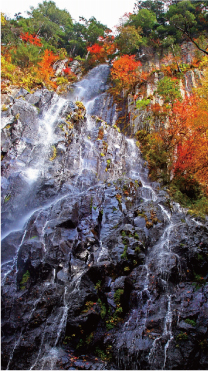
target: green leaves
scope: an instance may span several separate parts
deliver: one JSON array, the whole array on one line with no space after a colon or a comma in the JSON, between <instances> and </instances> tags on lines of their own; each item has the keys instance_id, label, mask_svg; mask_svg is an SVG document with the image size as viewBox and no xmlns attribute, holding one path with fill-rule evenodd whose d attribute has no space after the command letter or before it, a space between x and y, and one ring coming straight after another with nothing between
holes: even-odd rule
<instances>
[{"instance_id":1,"label":"green leaves","mask_svg":"<svg viewBox=\"0 0 208 371\"><path fill-rule=\"evenodd\" d=\"M174 80L169 77L166 76L158 82L157 91L158 94L163 98L165 103L169 103L169 102L173 103L175 99L181 99L181 95L179 87L179 84L177 80Z\"/></svg>"},{"instance_id":2,"label":"green leaves","mask_svg":"<svg viewBox=\"0 0 208 371\"><path fill-rule=\"evenodd\" d=\"M118 28L118 30L120 33L116 39L117 44L122 54L134 54L142 43L142 37L140 34L142 30L140 29L142 28L136 29L135 26L129 26L131 25L124 27L123 26Z\"/></svg>"},{"instance_id":3,"label":"green leaves","mask_svg":"<svg viewBox=\"0 0 208 371\"><path fill-rule=\"evenodd\" d=\"M149 99L144 99L140 100L137 100L136 103L136 108L139 109L143 109L145 108L150 104L151 100Z\"/></svg>"},{"instance_id":4,"label":"green leaves","mask_svg":"<svg viewBox=\"0 0 208 371\"><path fill-rule=\"evenodd\" d=\"M22 43L17 46L16 50L13 50L11 51L12 63L21 67L26 68L24 67L28 67L31 65L37 65L40 60L40 56L39 52L40 48L38 46L30 44L24 44Z\"/></svg>"},{"instance_id":5,"label":"green leaves","mask_svg":"<svg viewBox=\"0 0 208 371\"><path fill-rule=\"evenodd\" d=\"M137 15L132 15L130 18L129 24L135 26L137 29L138 27L142 28L142 29L144 36L149 35L153 28L157 23L156 14L153 12L147 9L141 9L138 13Z\"/></svg>"}]
</instances>

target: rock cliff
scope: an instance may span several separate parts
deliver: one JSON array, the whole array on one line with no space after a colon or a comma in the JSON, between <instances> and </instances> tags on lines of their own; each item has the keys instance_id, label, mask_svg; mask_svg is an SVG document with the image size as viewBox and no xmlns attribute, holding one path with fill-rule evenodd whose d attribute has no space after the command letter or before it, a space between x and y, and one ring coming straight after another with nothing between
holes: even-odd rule
<instances>
[{"instance_id":1,"label":"rock cliff","mask_svg":"<svg viewBox=\"0 0 208 371\"><path fill-rule=\"evenodd\" d=\"M192 217L169 198L168 193L157 183L151 183L148 178L148 169L133 139L126 138L114 124L117 118L116 108L111 97L107 94L109 66L101 65L92 70L83 80L74 85L74 90L63 98L45 89L30 94L23 89L11 92L5 99L6 109L3 113L2 124L2 359L2 369L204 369L208 367L207 349L208 299L207 274L208 252L208 220L203 221Z\"/></svg>"}]
</instances>

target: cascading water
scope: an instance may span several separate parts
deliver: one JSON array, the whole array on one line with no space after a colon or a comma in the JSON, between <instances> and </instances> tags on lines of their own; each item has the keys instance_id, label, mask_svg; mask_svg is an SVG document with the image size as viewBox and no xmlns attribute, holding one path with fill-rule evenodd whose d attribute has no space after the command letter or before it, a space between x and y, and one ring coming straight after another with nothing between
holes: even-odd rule
<instances>
[{"instance_id":1,"label":"cascading water","mask_svg":"<svg viewBox=\"0 0 208 371\"><path fill-rule=\"evenodd\" d=\"M4 303L2 328L3 332L4 369L61 369L60 359L66 357L69 348L82 353L85 346L89 351L98 323L101 339L98 345L109 343L114 355L114 364L94 366L109 369L161 369L170 368L169 357L174 342L175 294L174 280L179 284L185 273L177 247L185 244L178 231L183 229L183 235L188 233L182 220L186 218L189 228L201 229L200 223L185 215L178 205L173 203L171 211L168 205L165 191L161 190L159 183L151 183L148 178L148 169L133 139L128 139L112 126L116 119L116 108L111 97L107 94L109 66L101 65L92 70L83 80L74 85L74 90L67 98L61 98L54 94L45 112L42 110L35 120L35 140L20 137L16 147L17 159L10 152L5 159L4 205L2 217L4 224L2 246L2 272L5 276L1 283ZM114 300L117 290L125 296L119 303ZM184 315L184 303L177 313L177 319ZM88 114L79 108L80 100L84 103ZM69 362L65 369L72 367L71 358L67 355ZM106 323L110 323L111 336L106 329ZM14 188L20 178L22 187ZM92 349L97 350L97 343L92 343ZM20 357L24 350L25 357ZM180 242L175 246L175 240Z\"/></svg>"}]
</instances>

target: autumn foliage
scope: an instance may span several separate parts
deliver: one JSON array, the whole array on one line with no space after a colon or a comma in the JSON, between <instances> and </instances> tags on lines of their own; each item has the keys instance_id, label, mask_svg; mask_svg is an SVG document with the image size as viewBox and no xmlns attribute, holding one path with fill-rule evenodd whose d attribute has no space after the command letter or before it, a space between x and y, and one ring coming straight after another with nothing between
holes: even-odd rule
<instances>
[{"instance_id":1,"label":"autumn foliage","mask_svg":"<svg viewBox=\"0 0 208 371\"><path fill-rule=\"evenodd\" d=\"M52 65L58 58L58 56L54 55L55 54L51 51L47 49L46 49L42 58L42 60L39 64L40 68L39 69L39 73L45 82L49 84L53 87L56 87L56 84L51 81L51 79L54 75L54 71Z\"/></svg>"},{"instance_id":2,"label":"autumn foliage","mask_svg":"<svg viewBox=\"0 0 208 371\"><path fill-rule=\"evenodd\" d=\"M98 39L98 43L96 43L92 45L87 47L87 50L89 54L90 52L90 57L89 61L91 65L98 62L103 63L105 63L110 56L112 56L116 49L116 45L114 41L114 36L110 35L108 35L105 37L100 36Z\"/></svg>"},{"instance_id":3,"label":"autumn foliage","mask_svg":"<svg viewBox=\"0 0 208 371\"><path fill-rule=\"evenodd\" d=\"M135 84L139 82L141 75L141 71L139 71L139 67L141 66L141 62L135 60L135 56L123 55L123 56L113 62L113 67L111 71L111 76L112 80L116 82L119 88L130 90Z\"/></svg>"},{"instance_id":4,"label":"autumn foliage","mask_svg":"<svg viewBox=\"0 0 208 371\"><path fill-rule=\"evenodd\" d=\"M63 71L66 75L70 75L72 72L70 68L68 67L64 69L63 70Z\"/></svg>"},{"instance_id":5,"label":"autumn foliage","mask_svg":"<svg viewBox=\"0 0 208 371\"><path fill-rule=\"evenodd\" d=\"M154 180L161 178L167 183L174 181L177 185L177 181L183 183L183 189L190 191L194 184L200 185L205 192L208 193L208 113L205 93L203 98L196 93L190 96L186 96L183 101L176 100L169 111L163 118L166 116L166 124L149 133L143 130L137 132L137 137L141 144L142 150L149 164L151 178ZM161 117L161 107L155 103L153 113Z\"/></svg>"},{"instance_id":6,"label":"autumn foliage","mask_svg":"<svg viewBox=\"0 0 208 371\"><path fill-rule=\"evenodd\" d=\"M102 48L101 46L95 43L95 44L90 47L87 48L88 51L92 54L99 54L101 52Z\"/></svg>"},{"instance_id":7,"label":"autumn foliage","mask_svg":"<svg viewBox=\"0 0 208 371\"><path fill-rule=\"evenodd\" d=\"M201 99L195 94L190 97L186 97L183 102L177 102L174 104L170 119L169 135L175 143L176 151L176 156L173 160L173 171L176 176L179 174L186 177L192 177L203 186L208 193L208 113L203 104L203 99Z\"/></svg>"},{"instance_id":8,"label":"autumn foliage","mask_svg":"<svg viewBox=\"0 0 208 371\"><path fill-rule=\"evenodd\" d=\"M37 37L37 35L34 35L34 36L28 33L28 32L26 33L22 33L20 36L20 37L25 43L28 42L31 44L41 47L42 47L42 42L41 44L40 38Z\"/></svg>"}]
</instances>

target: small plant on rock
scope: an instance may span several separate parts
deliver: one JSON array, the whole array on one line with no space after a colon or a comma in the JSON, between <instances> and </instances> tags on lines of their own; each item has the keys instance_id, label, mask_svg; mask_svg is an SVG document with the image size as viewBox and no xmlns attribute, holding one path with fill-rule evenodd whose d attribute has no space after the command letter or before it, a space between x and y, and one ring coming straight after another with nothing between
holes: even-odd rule
<instances>
[{"instance_id":1,"label":"small plant on rock","mask_svg":"<svg viewBox=\"0 0 208 371\"><path fill-rule=\"evenodd\" d=\"M52 146L53 152L52 156L50 157L50 161L52 161L56 158L57 154L57 150L55 146Z\"/></svg>"},{"instance_id":2,"label":"small plant on rock","mask_svg":"<svg viewBox=\"0 0 208 371\"><path fill-rule=\"evenodd\" d=\"M185 321L186 323L191 325L192 326L196 326L196 321L195 320L187 319Z\"/></svg>"},{"instance_id":3,"label":"small plant on rock","mask_svg":"<svg viewBox=\"0 0 208 371\"><path fill-rule=\"evenodd\" d=\"M95 286L96 291L99 291L101 288L101 280L97 281L97 282Z\"/></svg>"},{"instance_id":4,"label":"small plant on rock","mask_svg":"<svg viewBox=\"0 0 208 371\"><path fill-rule=\"evenodd\" d=\"M176 336L176 341L183 341L188 340L188 336L187 333L184 333L182 332Z\"/></svg>"},{"instance_id":5,"label":"small plant on rock","mask_svg":"<svg viewBox=\"0 0 208 371\"><path fill-rule=\"evenodd\" d=\"M25 290L26 286L27 283L30 278L30 273L28 270L23 274L22 279L20 283L20 288L21 290Z\"/></svg>"}]
</instances>

